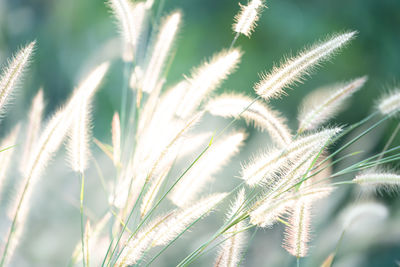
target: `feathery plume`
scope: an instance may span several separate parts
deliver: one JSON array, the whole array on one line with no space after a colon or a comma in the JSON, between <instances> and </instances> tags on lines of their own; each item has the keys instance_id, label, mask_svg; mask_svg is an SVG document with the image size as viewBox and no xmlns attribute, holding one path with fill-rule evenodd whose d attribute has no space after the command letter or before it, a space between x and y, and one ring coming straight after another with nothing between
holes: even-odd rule
<instances>
[{"instance_id":1,"label":"feathery plume","mask_svg":"<svg viewBox=\"0 0 400 267\"><path fill-rule=\"evenodd\" d=\"M399 174L382 171L373 171L375 172L370 171L372 172L367 172L357 175L352 181L367 189L383 189L387 191L390 191L399 186L400 186L400 176Z\"/></svg>"},{"instance_id":2,"label":"feathery plume","mask_svg":"<svg viewBox=\"0 0 400 267\"><path fill-rule=\"evenodd\" d=\"M186 118L194 112L201 103L204 97L205 97L212 91L218 87L236 67L238 64L242 53L237 49L232 49L227 51L223 51L213 57L211 60L192 72L191 78L188 79L189 85L189 89L182 100L177 111L177 115L183 118Z\"/></svg>"},{"instance_id":3,"label":"feathery plume","mask_svg":"<svg viewBox=\"0 0 400 267\"><path fill-rule=\"evenodd\" d=\"M293 162L302 162L310 157L313 153L317 153L326 146L329 141L342 129L338 128L334 128L332 129L326 129L313 134L310 134L299 138L291 143L290 145L283 149L274 149L257 157L257 158L242 167L242 174L241 178L245 180L248 185L253 186L262 183L266 183L275 177L276 173L285 174L285 170L289 169Z\"/></svg>"},{"instance_id":4,"label":"feathery plume","mask_svg":"<svg viewBox=\"0 0 400 267\"><path fill-rule=\"evenodd\" d=\"M23 154L20 166L21 171L23 169L25 164L29 159L34 144L37 140L41 126L43 113L45 105L44 106L43 90L41 89L36 95L33 100L31 108L29 113L28 126L26 130L27 134L23 151Z\"/></svg>"},{"instance_id":5,"label":"feathery plume","mask_svg":"<svg viewBox=\"0 0 400 267\"><path fill-rule=\"evenodd\" d=\"M141 2L135 4L128 0L109 0L108 3L118 21L120 29L124 42L124 46L128 48L128 51L125 51L123 55L125 61L132 61L135 51L140 33L146 14L146 8L145 3Z\"/></svg>"},{"instance_id":6,"label":"feathery plume","mask_svg":"<svg viewBox=\"0 0 400 267\"><path fill-rule=\"evenodd\" d=\"M263 4L261 0L251 0L246 6L239 4L241 9L239 13L235 16L235 22L233 26L233 30L237 33L243 34L248 37L250 37L251 33L253 32L257 22L259 18L259 14L261 9L263 6Z\"/></svg>"},{"instance_id":7,"label":"feathery plume","mask_svg":"<svg viewBox=\"0 0 400 267\"><path fill-rule=\"evenodd\" d=\"M0 115L4 113L5 107L9 100L13 90L21 75L23 71L27 66L32 53L36 42L34 41L29 44L25 47L20 50L11 60L7 67L4 68L2 76L0 79Z\"/></svg>"},{"instance_id":8,"label":"feathery plume","mask_svg":"<svg viewBox=\"0 0 400 267\"><path fill-rule=\"evenodd\" d=\"M143 109L142 116L140 117L139 124L138 136L148 136L152 134L159 136L157 132L168 127L169 124L176 119L175 117L175 113L184 96L188 88L188 84L186 81L182 81L167 90L158 100L153 103L147 102ZM151 138L155 139L155 135Z\"/></svg>"},{"instance_id":9,"label":"feathery plume","mask_svg":"<svg viewBox=\"0 0 400 267\"><path fill-rule=\"evenodd\" d=\"M296 203L300 201L308 201L312 202L325 197L331 193L333 189L330 185L329 187L324 187L308 188L301 191L295 192L286 192L279 195L273 198L269 197L263 197L259 200L251 207L250 218L250 223L262 227L269 227L273 225L280 217L289 211L292 206Z\"/></svg>"},{"instance_id":10,"label":"feathery plume","mask_svg":"<svg viewBox=\"0 0 400 267\"><path fill-rule=\"evenodd\" d=\"M103 63L90 73L88 77L80 87L87 89L83 92L88 95L82 98L80 105L77 108L74 114L74 120L71 126L70 139L68 149L70 153L70 157L72 169L77 172L83 173L87 166L87 161L89 156L90 122L90 106L93 93L100 83L108 69L109 65L108 63Z\"/></svg>"},{"instance_id":11,"label":"feathery plume","mask_svg":"<svg viewBox=\"0 0 400 267\"><path fill-rule=\"evenodd\" d=\"M143 92L150 93L154 88L157 84L160 74L161 74L170 50L178 30L179 25L181 20L181 12L175 12L167 17L162 25L158 36L151 54L151 57L148 65L146 69L142 83L142 88Z\"/></svg>"},{"instance_id":12,"label":"feathery plume","mask_svg":"<svg viewBox=\"0 0 400 267\"><path fill-rule=\"evenodd\" d=\"M347 32L347 33L336 35L324 42L316 44L309 49L302 52L296 57L288 60L279 67L275 67L270 73L262 76L262 80L254 86L257 94L267 100L274 97L277 97L284 93L283 89L293 84L293 83L301 81L304 76L308 73L308 71L317 65L322 61L330 57L336 51L347 43L355 36L356 32Z\"/></svg>"},{"instance_id":13,"label":"feathery plume","mask_svg":"<svg viewBox=\"0 0 400 267\"><path fill-rule=\"evenodd\" d=\"M386 96L385 96L380 100L378 104L378 108L381 113L385 115L389 114L393 114L400 110L400 90L398 89L396 89L390 93Z\"/></svg>"},{"instance_id":14,"label":"feathery plume","mask_svg":"<svg viewBox=\"0 0 400 267\"><path fill-rule=\"evenodd\" d=\"M1 194L6 177L8 169L9 169L12 158L12 156L15 150L15 147L11 147L17 144L16 143L18 135L20 129L20 125L18 124L2 141L0 145L0 150L4 150L0 152L0 196Z\"/></svg>"},{"instance_id":15,"label":"feathery plume","mask_svg":"<svg viewBox=\"0 0 400 267\"><path fill-rule=\"evenodd\" d=\"M9 214L13 218L13 222L10 228L6 245L3 261L7 261L7 257L10 258L14 249L18 245L18 240L23 230L27 216L33 188L38 181L42 173L53 155L58 149L65 137L82 102L89 101L95 92L108 66L105 62L88 76L89 77L76 89L68 103L52 117L41 134L23 171L23 179L18 187L15 201L11 207Z\"/></svg>"},{"instance_id":16,"label":"feathery plume","mask_svg":"<svg viewBox=\"0 0 400 267\"><path fill-rule=\"evenodd\" d=\"M308 243L310 240L309 231L310 233L310 222L311 212L310 214L311 202L299 201L295 203L289 222L289 226L285 230L284 248L292 255L298 258L305 257L308 251Z\"/></svg>"},{"instance_id":17,"label":"feathery plume","mask_svg":"<svg viewBox=\"0 0 400 267\"><path fill-rule=\"evenodd\" d=\"M368 79L364 76L344 84L335 85L328 89L322 89L312 93L304 99L299 117L299 127L298 132L300 133L309 130L314 130L336 114L340 109L343 104L351 95L362 87Z\"/></svg>"},{"instance_id":18,"label":"feathery plume","mask_svg":"<svg viewBox=\"0 0 400 267\"><path fill-rule=\"evenodd\" d=\"M243 247L244 243L246 239L246 234L243 230L245 229L247 225L244 221L240 221L223 234L221 238L227 238L223 244L217 257L217 260L214 267L233 267L238 266L240 260ZM245 201L245 192L242 188L238 193L235 201L231 207L226 219L230 220L233 217L237 217L238 214L240 214L240 210L242 206Z\"/></svg>"},{"instance_id":19,"label":"feathery plume","mask_svg":"<svg viewBox=\"0 0 400 267\"><path fill-rule=\"evenodd\" d=\"M225 117L236 117L239 115L245 119L248 124L253 123L255 124L253 125L263 131L267 131L270 135L273 141L280 146L283 147L287 146L292 140L292 136L284 118L276 111L270 109L262 103L258 101L254 101L249 97L237 94L224 94L209 101L206 108L213 115Z\"/></svg>"},{"instance_id":20,"label":"feathery plume","mask_svg":"<svg viewBox=\"0 0 400 267\"><path fill-rule=\"evenodd\" d=\"M209 212L223 199L226 197L227 193L221 193L217 194L214 194L200 200L193 205L180 210L176 210L169 213L156 219L134 237L130 240L118 259L116 266L125 266L135 264L142 256L145 251L150 248L156 246L165 245L185 230L190 225L195 221Z\"/></svg>"},{"instance_id":21,"label":"feathery plume","mask_svg":"<svg viewBox=\"0 0 400 267\"><path fill-rule=\"evenodd\" d=\"M117 112L115 112L112 119L112 135L113 155L113 161L115 166L119 166L120 164L121 150L121 136L120 121L119 116Z\"/></svg>"},{"instance_id":22,"label":"feathery plume","mask_svg":"<svg viewBox=\"0 0 400 267\"><path fill-rule=\"evenodd\" d=\"M246 137L246 134L242 132L238 132L229 135L222 140L214 144L206 152L176 185L169 196L173 203L179 207L183 207L188 205L194 201L205 185L212 177L216 173L238 152L241 145Z\"/></svg>"}]
</instances>

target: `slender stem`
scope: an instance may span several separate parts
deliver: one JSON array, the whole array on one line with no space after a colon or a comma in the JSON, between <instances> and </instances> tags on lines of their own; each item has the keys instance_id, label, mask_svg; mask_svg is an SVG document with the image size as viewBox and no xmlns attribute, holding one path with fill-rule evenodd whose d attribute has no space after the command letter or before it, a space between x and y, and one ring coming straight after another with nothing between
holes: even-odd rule
<instances>
[{"instance_id":1,"label":"slender stem","mask_svg":"<svg viewBox=\"0 0 400 267\"><path fill-rule=\"evenodd\" d=\"M298 256L296 259L297 265L296 263L297 267L300 267L300 259Z\"/></svg>"},{"instance_id":2,"label":"slender stem","mask_svg":"<svg viewBox=\"0 0 400 267\"><path fill-rule=\"evenodd\" d=\"M83 209L84 191L84 172L81 172L80 175L80 184L81 182L80 189L80 212L81 230L81 239L82 249L83 265L84 267L86 266L85 253L84 230L84 218Z\"/></svg>"},{"instance_id":3,"label":"slender stem","mask_svg":"<svg viewBox=\"0 0 400 267\"><path fill-rule=\"evenodd\" d=\"M5 263L10 243L14 233L15 229L17 225L17 222L20 210L21 207L26 193L30 184L30 180L31 174L25 183L23 191L18 203L18 205L16 209L16 212L13 219L10 229L7 239L7 241L4 248L2 258L0 263L0 267L3 267Z\"/></svg>"},{"instance_id":4,"label":"slender stem","mask_svg":"<svg viewBox=\"0 0 400 267\"><path fill-rule=\"evenodd\" d=\"M237 34L235 35L233 40L229 48L229 50L232 49L238 38L240 34L239 33L235 33Z\"/></svg>"},{"instance_id":5,"label":"slender stem","mask_svg":"<svg viewBox=\"0 0 400 267\"><path fill-rule=\"evenodd\" d=\"M389 139L385 145L383 150L379 158L378 159L378 160L383 159L381 158L385 155L384 154L391 144L396 136L400 129L400 123L399 123L391 135Z\"/></svg>"}]
</instances>

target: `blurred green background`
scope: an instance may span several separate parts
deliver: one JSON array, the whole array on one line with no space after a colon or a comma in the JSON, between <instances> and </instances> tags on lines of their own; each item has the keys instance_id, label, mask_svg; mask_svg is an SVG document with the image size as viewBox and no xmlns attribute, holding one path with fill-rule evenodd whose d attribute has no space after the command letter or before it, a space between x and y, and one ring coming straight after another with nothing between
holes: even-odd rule
<instances>
[{"instance_id":1,"label":"blurred green background","mask_svg":"<svg viewBox=\"0 0 400 267\"><path fill-rule=\"evenodd\" d=\"M397 85L396 81L400 75L400 0L270 0L266 2L268 8L263 11L257 27L251 38L241 36L236 44L245 52L240 67L220 88L220 92L232 90L253 94L252 85L259 80L259 74L270 69L286 56L294 55L302 48L331 34L351 30L359 31L358 37L339 54L317 69L305 82L288 91L290 96L272 102L273 106L287 116L291 125L295 128L298 105L303 96L320 86L368 75L369 80L365 87L352 98L350 106L351 112L344 112L336 118L334 123L347 124L358 120L371 112L378 97ZM95 64L106 59L113 59L112 69L96 98L94 110L94 135L100 139L109 138L111 117L114 111L119 109L122 74L119 45L119 36L115 21L106 5L100 0L0 0L0 62L4 63L10 55L23 45L36 39L37 47L32 63L16 98L16 104L9 107L10 111L3 121L2 133L17 119L24 119L30 102L40 86L44 88L47 105L46 113L49 114L65 101L84 73ZM222 49L229 47L233 37L231 27L234 15L239 11L238 1L226 0L165 0L164 15L176 9L181 9L184 15L183 25L176 43L175 56L167 80L167 86L175 83L190 73L191 69ZM393 259L400 256L400 246L396 244L387 248L373 247L367 261L363 261L363 266L393 266ZM261 241L256 241L249 254L254 258L248 261L248 266L267 266L262 257L274 257L274 252L266 253ZM387 124L382 139L372 141L383 144L396 124ZM293 262L275 260L269 262L279 267ZM265 234L265 238L281 238L274 232ZM280 249L280 241L274 244Z\"/></svg>"}]
</instances>

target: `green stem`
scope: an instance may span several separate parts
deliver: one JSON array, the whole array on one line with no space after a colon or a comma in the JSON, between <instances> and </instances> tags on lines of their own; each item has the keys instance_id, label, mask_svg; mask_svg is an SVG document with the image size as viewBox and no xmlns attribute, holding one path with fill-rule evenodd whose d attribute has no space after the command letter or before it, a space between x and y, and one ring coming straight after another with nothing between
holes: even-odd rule
<instances>
[{"instance_id":1,"label":"green stem","mask_svg":"<svg viewBox=\"0 0 400 267\"><path fill-rule=\"evenodd\" d=\"M383 150L378 160L383 159L381 158L385 155L384 154L391 144L396 136L400 129L400 123L399 123L391 135L389 139L385 145Z\"/></svg>"},{"instance_id":2,"label":"green stem","mask_svg":"<svg viewBox=\"0 0 400 267\"><path fill-rule=\"evenodd\" d=\"M83 266L85 267L86 265L85 255L85 251L84 232L84 218L83 209L84 191L84 174L82 171L80 174L81 181L80 192L80 212L81 230L81 240L82 248Z\"/></svg>"}]
</instances>

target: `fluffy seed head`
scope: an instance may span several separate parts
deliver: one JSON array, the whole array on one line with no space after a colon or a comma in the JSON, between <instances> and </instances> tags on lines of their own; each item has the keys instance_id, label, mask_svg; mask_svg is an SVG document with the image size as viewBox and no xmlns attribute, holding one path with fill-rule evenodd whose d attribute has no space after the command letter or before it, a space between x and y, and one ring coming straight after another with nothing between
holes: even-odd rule
<instances>
[{"instance_id":1,"label":"fluffy seed head","mask_svg":"<svg viewBox=\"0 0 400 267\"><path fill-rule=\"evenodd\" d=\"M285 229L285 237L284 241L283 246L289 253L298 258L306 256L308 251L308 242L310 241L310 237L309 233L310 231L311 215L310 211L311 205L309 202L299 201L294 205L292 213L289 220L289 225Z\"/></svg>"},{"instance_id":2,"label":"fluffy seed head","mask_svg":"<svg viewBox=\"0 0 400 267\"><path fill-rule=\"evenodd\" d=\"M25 47L20 50L10 61L7 67L3 68L3 73L0 79L0 115L4 113L5 106L9 101L10 97L15 86L20 78L23 71L27 66L35 45L35 41L29 44Z\"/></svg>"},{"instance_id":3,"label":"fluffy seed head","mask_svg":"<svg viewBox=\"0 0 400 267\"><path fill-rule=\"evenodd\" d=\"M372 172L367 172L357 175L352 181L358 184L363 188L367 190L378 190L382 189L389 192L395 191L400 185L400 174L392 173L384 171L370 171Z\"/></svg>"},{"instance_id":4,"label":"fluffy seed head","mask_svg":"<svg viewBox=\"0 0 400 267\"><path fill-rule=\"evenodd\" d=\"M225 137L224 139L212 145L207 151L186 174L178 183L175 187L170 196L173 203L180 207L187 206L189 203L193 203L196 198L201 191L214 174L218 172L230 159L233 156L238 152L246 136L246 134L242 132L237 132Z\"/></svg>"},{"instance_id":5,"label":"fluffy seed head","mask_svg":"<svg viewBox=\"0 0 400 267\"><path fill-rule=\"evenodd\" d=\"M251 208L250 217L250 223L262 227L270 227L282 216L287 213L294 204L300 201L313 202L327 196L332 192L333 188L329 186L330 187L321 187L313 188L311 187L301 191L302 192L286 192L281 194L277 196L267 194L267 197L262 197L256 202L255 202Z\"/></svg>"},{"instance_id":6,"label":"fluffy seed head","mask_svg":"<svg viewBox=\"0 0 400 267\"><path fill-rule=\"evenodd\" d=\"M279 67L275 67L271 72L265 75L262 75L262 80L254 86L257 94L267 100L271 98L279 96L284 93L283 89L293 84L293 83L301 81L304 76L314 67L324 60L328 59L336 51L347 43L355 36L355 32L348 32L340 35L336 35L324 42L316 44L309 49L302 52L296 57L288 60Z\"/></svg>"},{"instance_id":7,"label":"fluffy seed head","mask_svg":"<svg viewBox=\"0 0 400 267\"><path fill-rule=\"evenodd\" d=\"M41 126L42 120L42 116L45 104L44 103L43 94L43 90L39 90L39 91L34 98L32 104L29 114L28 125L26 130L28 135L26 136L20 168L22 171L23 167L28 160L33 148L34 144L37 140Z\"/></svg>"},{"instance_id":8,"label":"fluffy seed head","mask_svg":"<svg viewBox=\"0 0 400 267\"><path fill-rule=\"evenodd\" d=\"M122 252L115 266L125 266L135 264L142 256L145 251L151 247L156 246L165 245L181 233L196 220L211 211L227 194L223 193L215 194L200 200L192 206L179 210L173 211L164 216L157 218L130 240L126 248Z\"/></svg>"},{"instance_id":9,"label":"fluffy seed head","mask_svg":"<svg viewBox=\"0 0 400 267\"><path fill-rule=\"evenodd\" d=\"M394 90L386 96L381 99L378 104L378 108L381 113L385 115L389 114L393 114L400 110L400 90L398 89L396 89Z\"/></svg>"},{"instance_id":10,"label":"fluffy seed head","mask_svg":"<svg viewBox=\"0 0 400 267\"><path fill-rule=\"evenodd\" d=\"M166 60L178 30L179 25L181 20L181 16L182 16L180 12L175 12L166 18L164 24L162 24L160 31L154 46L153 51L151 55L150 61L145 72L142 84L142 90L145 92L150 93L154 88L157 84L160 76L165 65Z\"/></svg>"},{"instance_id":11,"label":"fluffy seed head","mask_svg":"<svg viewBox=\"0 0 400 267\"><path fill-rule=\"evenodd\" d=\"M90 129L90 116L91 100L95 90L97 89L107 70L109 65L108 63L103 63L90 73L88 77L76 91L82 91L82 93L87 95L82 97L81 102L76 107L76 109L73 114L74 120L71 128L68 149L70 153L70 159L72 168L74 171L82 173L86 168L90 150L89 151Z\"/></svg>"},{"instance_id":12,"label":"fluffy seed head","mask_svg":"<svg viewBox=\"0 0 400 267\"><path fill-rule=\"evenodd\" d=\"M133 58L142 26L146 13L145 3L140 3L134 4L128 0L109 0L108 3L118 22L122 36L124 41L124 46L128 49L123 53L124 60L129 61L133 60Z\"/></svg>"},{"instance_id":13,"label":"fluffy seed head","mask_svg":"<svg viewBox=\"0 0 400 267\"><path fill-rule=\"evenodd\" d=\"M364 76L347 83L335 85L325 89L321 89L312 93L304 99L299 117L299 127L298 132L300 133L307 130L313 130L319 127L338 112L339 112L345 102L351 95L362 87L368 79Z\"/></svg>"},{"instance_id":14,"label":"fluffy seed head","mask_svg":"<svg viewBox=\"0 0 400 267\"><path fill-rule=\"evenodd\" d=\"M234 70L239 62L242 53L237 49L233 49L221 52L213 57L210 61L204 64L192 73L191 78L188 80L189 84L189 88L177 110L177 114L179 117L186 118L194 112L208 94L218 87L222 81L226 79L229 74Z\"/></svg>"},{"instance_id":15,"label":"fluffy seed head","mask_svg":"<svg viewBox=\"0 0 400 267\"><path fill-rule=\"evenodd\" d=\"M247 224L242 220L234 225L223 234L223 238L227 238L227 240L223 243L216 260L214 267L233 267L238 266L246 239L246 233L242 230L246 228ZM245 198L245 192L242 188L238 193L236 199L232 205L228 214L227 215L228 220L240 214L240 210L244 204Z\"/></svg>"},{"instance_id":16,"label":"fluffy seed head","mask_svg":"<svg viewBox=\"0 0 400 267\"><path fill-rule=\"evenodd\" d=\"M233 30L237 33L240 33L245 35L249 38L256 25L257 20L259 19L259 15L260 11L263 6L263 2L260 0L251 0L246 6L242 5L239 4L241 9L239 13L235 16L235 22L233 26Z\"/></svg>"},{"instance_id":17,"label":"fluffy seed head","mask_svg":"<svg viewBox=\"0 0 400 267\"><path fill-rule=\"evenodd\" d=\"M235 117L239 116L243 117L248 124L253 123L255 127L256 127L263 131L266 131L271 135L272 141L282 147L288 146L292 139L291 133L289 128L286 124L286 120L277 112L272 110L261 102L257 101L255 102L249 97L237 94L224 94L209 101L206 108L211 114L226 117Z\"/></svg>"},{"instance_id":18,"label":"fluffy seed head","mask_svg":"<svg viewBox=\"0 0 400 267\"><path fill-rule=\"evenodd\" d=\"M300 163L309 158L312 154L320 152L336 134L340 132L341 128L334 128L332 129L326 129L313 134L310 134L297 139L291 143L286 147L282 149L273 149L261 155L242 167L242 174L241 178L245 180L248 185L253 186L265 183L270 183L277 173L283 176L293 163Z\"/></svg>"}]
</instances>

